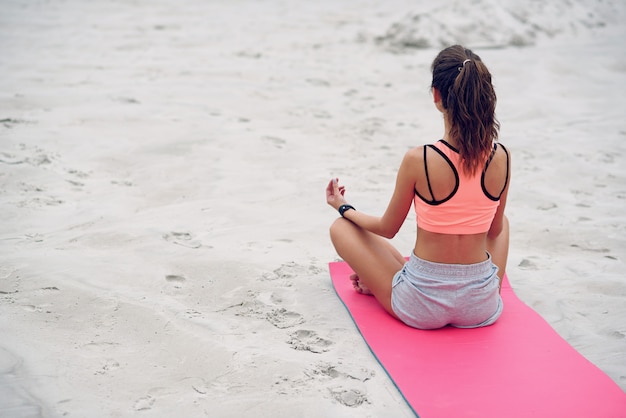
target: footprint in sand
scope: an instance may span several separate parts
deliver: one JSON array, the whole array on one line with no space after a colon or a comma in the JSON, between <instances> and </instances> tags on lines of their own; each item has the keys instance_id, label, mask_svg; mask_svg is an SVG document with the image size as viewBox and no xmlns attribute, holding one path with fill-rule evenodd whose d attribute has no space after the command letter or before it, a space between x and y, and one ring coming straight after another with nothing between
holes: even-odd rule
<instances>
[{"instance_id":1,"label":"footprint in sand","mask_svg":"<svg viewBox=\"0 0 626 418\"><path fill-rule=\"evenodd\" d=\"M141 411L150 410L155 402L155 398L149 395L146 396L141 398L136 401L134 405L134 409L137 411Z\"/></svg>"},{"instance_id":2,"label":"footprint in sand","mask_svg":"<svg viewBox=\"0 0 626 418\"><path fill-rule=\"evenodd\" d=\"M570 247L577 248L581 250L586 252L603 253L608 253L612 250L605 248L599 247L595 248L589 245L587 245L571 244Z\"/></svg>"},{"instance_id":3,"label":"footprint in sand","mask_svg":"<svg viewBox=\"0 0 626 418\"><path fill-rule=\"evenodd\" d=\"M165 277L166 281L173 284L175 288L181 288L183 283L186 281L186 277L179 275L166 275Z\"/></svg>"},{"instance_id":4,"label":"footprint in sand","mask_svg":"<svg viewBox=\"0 0 626 418\"><path fill-rule=\"evenodd\" d=\"M198 241L193 239L193 234L186 232L169 232L171 233L164 234L163 237L165 240L174 244L189 248L196 249L202 247L202 243Z\"/></svg>"},{"instance_id":5,"label":"footprint in sand","mask_svg":"<svg viewBox=\"0 0 626 418\"><path fill-rule=\"evenodd\" d=\"M304 392L309 393L316 390L321 393L323 389L328 389L332 397L341 404L351 407L357 407L364 403L369 403L364 387L362 383L367 381L375 375L373 371L365 369L361 369L355 372L347 372L339 370L336 365L324 362L315 365L313 368L304 369L301 377L292 375L288 376L278 376L278 379L274 382L276 392L283 395L299 394Z\"/></svg>"},{"instance_id":6,"label":"footprint in sand","mask_svg":"<svg viewBox=\"0 0 626 418\"><path fill-rule=\"evenodd\" d=\"M66 179L67 182L76 187L81 187L85 186L85 184L82 180L89 178L89 174L85 172L79 170L71 169L67 169L66 172L70 175L74 177L73 179Z\"/></svg>"},{"instance_id":7,"label":"footprint in sand","mask_svg":"<svg viewBox=\"0 0 626 418\"><path fill-rule=\"evenodd\" d=\"M0 152L0 163L11 165L25 164L29 164L36 167L51 164L56 159L56 155L47 152L42 149L36 147L34 148L29 148L22 144L21 143L19 150L16 151L16 154L11 154L4 152Z\"/></svg>"},{"instance_id":8,"label":"footprint in sand","mask_svg":"<svg viewBox=\"0 0 626 418\"><path fill-rule=\"evenodd\" d=\"M558 207L556 203L550 202L546 202L542 204L541 204L538 206L537 207L538 210L547 211L554 209Z\"/></svg>"},{"instance_id":9,"label":"footprint in sand","mask_svg":"<svg viewBox=\"0 0 626 418\"><path fill-rule=\"evenodd\" d=\"M366 395L366 394L357 389L346 389L340 386L333 388L329 388L330 393L333 398L342 405L354 408L359 406L365 403L370 403Z\"/></svg>"},{"instance_id":10,"label":"footprint in sand","mask_svg":"<svg viewBox=\"0 0 626 418\"><path fill-rule=\"evenodd\" d=\"M165 277L168 282L181 283L182 283L186 280L184 276L176 275L166 275L166 277Z\"/></svg>"},{"instance_id":11,"label":"footprint in sand","mask_svg":"<svg viewBox=\"0 0 626 418\"><path fill-rule=\"evenodd\" d=\"M530 260L526 258L524 259L522 259L522 260L518 265L519 268L525 270L538 270L538 268L537 264Z\"/></svg>"},{"instance_id":12,"label":"footprint in sand","mask_svg":"<svg viewBox=\"0 0 626 418\"><path fill-rule=\"evenodd\" d=\"M185 311L185 315L188 319L192 319L200 317L204 316L203 315L202 313L194 309L189 309Z\"/></svg>"},{"instance_id":13,"label":"footprint in sand","mask_svg":"<svg viewBox=\"0 0 626 418\"><path fill-rule=\"evenodd\" d=\"M120 366L119 362L113 359L106 359L105 363L101 366L101 368L95 371L94 374L98 375L102 375L120 368Z\"/></svg>"},{"instance_id":14,"label":"footprint in sand","mask_svg":"<svg viewBox=\"0 0 626 418\"><path fill-rule=\"evenodd\" d=\"M9 266L4 265L0 265L0 279L7 279L12 276L16 271L17 273L17 269L14 268Z\"/></svg>"},{"instance_id":15,"label":"footprint in sand","mask_svg":"<svg viewBox=\"0 0 626 418\"><path fill-rule=\"evenodd\" d=\"M291 279L299 277L319 274L325 271L317 266L317 261L313 258L309 266L304 265L293 262L288 262L282 265L270 273L264 273L261 278L261 280L268 281L283 279Z\"/></svg>"},{"instance_id":16,"label":"footprint in sand","mask_svg":"<svg viewBox=\"0 0 626 418\"><path fill-rule=\"evenodd\" d=\"M0 119L0 124L4 125L4 127L8 128L12 128L17 125L22 124L34 123L34 122L26 120L14 118L2 118L4 119Z\"/></svg>"},{"instance_id":17,"label":"footprint in sand","mask_svg":"<svg viewBox=\"0 0 626 418\"><path fill-rule=\"evenodd\" d=\"M36 312L40 313L44 311L42 307L34 305L23 305L22 307L25 311L30 312Z\"/></svg>"},{"instance_id":18,"label":"footprint in sand","mask_svg":"<svg viewBox=\"0 0 626 418\"><path fill-rule=\"evenodd\" d=\"M258 299L259 297L259 292L247 290L245 296L239 296L235 294L225 295L228 305L217 310L217 312L224 312L233 310L235 316L239 316L249 318L257 318L261 319L265 318L266 311L266 304ZM235 291L229 293L240 293Z\"/></svg>"},{"instance_id":19,"label":"footprint in sand","mask_svg":"<svg viewBox=\"0 0 626 418\"><path fill-rule=\"evenodd\" d=\"M25 158L4 152L0 152L0 163L11 165L16 165L21 164L26 162Z\"/></svg>"},{"instance_id":20,"label":"footprint in sand","mask_svg":"<svg viewBox=\"0 0 626 418\"><path fill-rule=\"evenodd\" d=\"M309 351L313 353L322 353L329 350L329 346L333 344L332 341L319 337L316 332L309 330L305 330L301 329L291 333L290 338L287 342L289 344L296 350Z\"/></svg>"},{"instance_id":21,"label":"footprint in sand","mask_svg":"<svg viewBox=\"0 0 626 418\"><path fill-rule=\"evenodd\" d=\"M273 325L278 328L283 329L292 327L300 324L304 322L304 318L300 314L296 312L288 311L284 308L280 308L274 310L266 315L266 319Z\"/></svg>"},{"instance_id":22,"label":"footprint in sand","mask_svg":"<svg viewBox=\"0 0 626 418\"><path fill-rule=\"evenodd\" d=\"M306 375L321 381L325 381L329 379L343 379L361 382L366 382L375 376L375 371L361 367L352 367L352 370L345 371L339 370L338 366L330 363L323 362L316 365L314 369L310 369L304 372ZM345 364L342 368L348 367Z\"/></svg>"}]
</instances>

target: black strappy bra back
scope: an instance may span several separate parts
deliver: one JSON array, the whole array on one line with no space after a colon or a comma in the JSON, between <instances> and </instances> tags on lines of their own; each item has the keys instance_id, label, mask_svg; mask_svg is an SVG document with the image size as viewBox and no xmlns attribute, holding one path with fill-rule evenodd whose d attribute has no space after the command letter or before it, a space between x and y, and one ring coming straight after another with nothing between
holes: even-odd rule
<instances>
[{"instance_id":1,"label":"black strappy bra back","mask_svg":"<svg viewBox=\"0 0 626 418\"><path fill-rule=\"evenodd\" d=\"M424 159L424 167L428 189L432 199L428 199L415 190L416 195L423 201L428 204L434 206L442 204L451 199L457 192L460 184L459 175L457 168L447 155L433 144L428 144L423 147ZM494 201L498 201L506 188L508 181L508 164L509 154L507 149L501 144L495 143L482 171L481 178L481 185L483 192L487 198ZM443 199L439 200L435 199L429 176L428 168L427 149L431 149L438 153L449 165L455 177L455 185L451 193ZM499 144L504 151L507 159L505 183L500 193L496 196L491 195L487 190L485 186L485 174L497 150ZM459 154L459 150L454 147L446 141L442 139L438 140L453 151Z\"/></svg>"}]
</instances>

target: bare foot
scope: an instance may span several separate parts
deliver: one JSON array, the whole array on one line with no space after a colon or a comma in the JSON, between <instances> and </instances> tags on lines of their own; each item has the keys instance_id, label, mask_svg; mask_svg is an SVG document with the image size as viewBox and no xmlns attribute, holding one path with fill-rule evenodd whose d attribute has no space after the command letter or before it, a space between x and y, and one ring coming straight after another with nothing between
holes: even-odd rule
<instances>
[{"instance_id":1,"label":"bare foot","mask_svg":"<svg viewBox=\"0 0 626 418\"><path fill-rule=\"evenodd\" d=\"M359 293L367 295L373 295L369 288L368 288L362 283L361 283L359 278L357 274L353 274L349 276L352 282L353 288Z\"/></svg>"}]
</instances>

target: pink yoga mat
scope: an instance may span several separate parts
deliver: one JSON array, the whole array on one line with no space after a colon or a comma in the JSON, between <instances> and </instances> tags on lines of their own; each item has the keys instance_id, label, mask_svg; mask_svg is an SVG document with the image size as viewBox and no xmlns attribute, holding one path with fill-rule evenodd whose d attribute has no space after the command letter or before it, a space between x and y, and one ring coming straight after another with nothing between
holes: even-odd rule
<instances>
[{"instance_id":1,"label":"pink yoga mat","mask_svg":"<svg viewBox=\"0 0 626 418\"><path fill-rule=\"evenodd\" d=\"M603 372L581 355L553 330L543 318L517 298L506 278L502 287L504 311L497 323L489 327L467 330L448 327L439 330L425 331L410 328L388 315L373 297L359 294L353 290L349 278L352 271L346 263L334 262L329 264L331 278L336 291L374 355L386 371L416 415L425 418L475 417L488 418L542 417L551 418L615 418L626 417L626 393Z\"/></svg>"}]
</instances>

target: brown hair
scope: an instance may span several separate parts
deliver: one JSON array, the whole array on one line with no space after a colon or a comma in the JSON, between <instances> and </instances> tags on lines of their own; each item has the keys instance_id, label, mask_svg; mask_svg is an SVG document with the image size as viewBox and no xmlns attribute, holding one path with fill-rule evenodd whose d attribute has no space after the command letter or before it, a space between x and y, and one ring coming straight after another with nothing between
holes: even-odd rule
<instances>
[{"instance_id":1,"label":"brown hair","mask_svg":"<svg viewBox=\"0 0 626 418\"><path fill-rule=\"evenodd\" d=\"M463 169L469 173L475 173L481 163L491 150L492 142L497 139L500 126L495 116L496 95L491 82L491 75L487 68L478 55L459 45L454 45L441 51L434 60L431 68L433 75L431 87L436 89L440 92L443 106L446 110L449 122L451 126L450 135L456 140L463 163Z\"/></svg>"}]
</instances>

